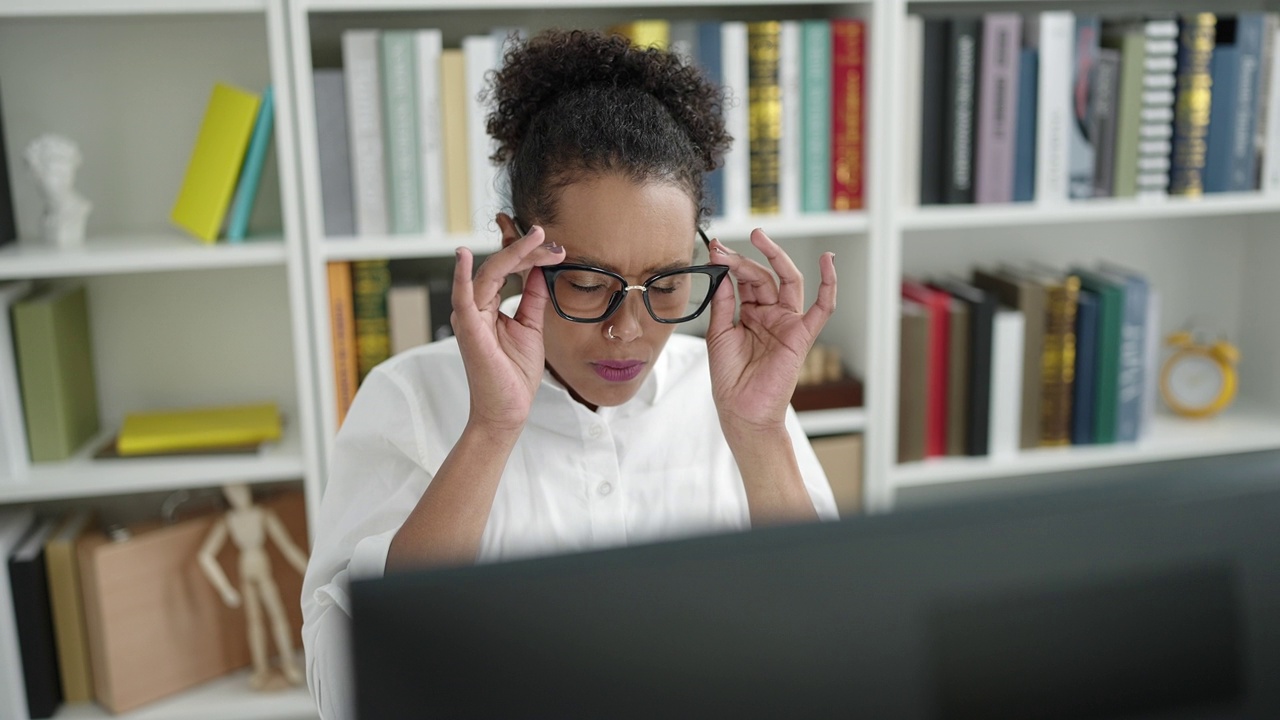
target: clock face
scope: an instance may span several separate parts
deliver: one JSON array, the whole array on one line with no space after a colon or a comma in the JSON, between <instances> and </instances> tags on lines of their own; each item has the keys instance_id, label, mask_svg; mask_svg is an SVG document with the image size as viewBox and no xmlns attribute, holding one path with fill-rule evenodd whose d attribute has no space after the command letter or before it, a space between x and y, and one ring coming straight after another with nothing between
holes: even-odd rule
<instances>
[{"instance_id":1,"label":"clock face","mask_svg":"<svg viewBox=\"0 0 1280 720\"><path fill-rule=\"evenodd\" d=\"M1207 357L1199 355L1189 355L1176 360L1169 377L1169 389L1174 398L1179 404L1189 408L1202 408L1212 405L1223 391L1226 380L1220 365Z\"/></svg>"}]
</instances>

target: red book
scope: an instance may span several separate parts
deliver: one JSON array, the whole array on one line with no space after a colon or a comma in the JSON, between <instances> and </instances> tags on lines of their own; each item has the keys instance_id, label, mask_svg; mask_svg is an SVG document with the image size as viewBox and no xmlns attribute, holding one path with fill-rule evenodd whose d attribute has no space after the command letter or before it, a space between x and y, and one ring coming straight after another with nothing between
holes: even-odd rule
<instances>
[{"instance_id":1,"label":"red book","mask_svg":"<svg viewBox=\"0 0 1280 720\"><path fill-rule=\"evenodd\" d=\"M926 456L946 456L947 442L949 319L950 295L911 279L903 279L902 286L902 296L923 305L928 316L929 336L927 367L927 399L925 445Z\"/></svg>"},{"instance_id":2,"label":"red book","mask_svg":"<svg viewBox=\"0 0 1280 720\"><path fill-rule=\"evenodd\" d=\"M832 103L832 208L836 210L861 209L864 205L864 192L865 66L865 23L860 19L840 18L831 20L832 44Z\"/></svg>"}]
</instances>

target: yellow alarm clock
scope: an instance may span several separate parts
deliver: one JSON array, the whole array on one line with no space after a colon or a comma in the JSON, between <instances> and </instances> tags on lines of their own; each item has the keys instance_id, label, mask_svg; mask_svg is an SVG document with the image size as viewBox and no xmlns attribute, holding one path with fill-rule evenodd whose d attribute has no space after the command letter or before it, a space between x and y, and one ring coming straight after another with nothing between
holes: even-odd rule
<instances>
[{"instance_id":1,"label":"yellow alarm clock","mask_svg":"<svg viewBox=\"0 0 1280 720\"><path fill-rule=\"evenodd\" d=\"M1235 346L1221 339L1209 343L1201 339L1190 331L1180 331L1169 336L1166 343L1176 350L1165 362L1160 377L1160 389L1164 402L1177 414L1191 418L1208 418L1224 410L1233 400L1237 391L1237 377L1236 366L1239 360L1239 351Z\"/></svg>"}]
</instances>

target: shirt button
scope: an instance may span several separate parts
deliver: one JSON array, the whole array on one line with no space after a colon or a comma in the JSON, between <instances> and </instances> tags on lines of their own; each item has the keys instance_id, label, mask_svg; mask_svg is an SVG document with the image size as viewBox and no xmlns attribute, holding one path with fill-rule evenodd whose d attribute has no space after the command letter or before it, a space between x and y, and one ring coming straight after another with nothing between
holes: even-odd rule
<instances>
[{"instance_id":1,"label":"shirt button","mask_svg":"<svg viewBox=\"0 0 1280 720\"><path fill-rule=\"evenodd\" d=\"M602 496L606 496L610 495L613 489L612 485L608 482L604 482L599 486L598 491Z\"/></svg>"},{"instance_id":2,"label":"shirt button","mask_svg":"<svg viewBox=\"0 0 1280 720\"><path fill-rule=\"evenodd\" d=\"M592 425L589 431L589 436L594 439L599 438L602 433L602 428L598 425Z\"/></svg>"}]
</instances>

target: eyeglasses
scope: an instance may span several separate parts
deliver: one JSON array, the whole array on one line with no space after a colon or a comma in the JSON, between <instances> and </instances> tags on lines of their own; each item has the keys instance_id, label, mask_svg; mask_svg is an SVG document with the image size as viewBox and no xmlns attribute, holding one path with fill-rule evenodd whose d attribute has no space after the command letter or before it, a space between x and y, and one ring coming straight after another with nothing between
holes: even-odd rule
<instances>
[{"instance_id":1,"label":"eyeglasses","mask_svg":"<svg viewBox=\"0 0 1280 720\"><path fill-rule=\"evenodd\" d=\"M602 322L616 312L631 290L641 291L646 309L656 322L671 324L691 321L704 312L716 290L727 274L729 268L719 265L698 265L664 271L649 278L640 285L629 285L624 277L611 271L588 265L562 263L541 268L554 309L560 317L571 322L590 323ZM708 247L710 242L702 230L698 229L699 236Z\"/></svg>"}]
</instances>

